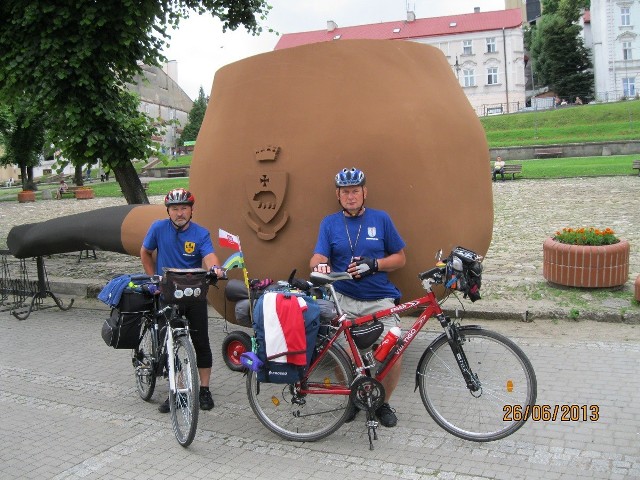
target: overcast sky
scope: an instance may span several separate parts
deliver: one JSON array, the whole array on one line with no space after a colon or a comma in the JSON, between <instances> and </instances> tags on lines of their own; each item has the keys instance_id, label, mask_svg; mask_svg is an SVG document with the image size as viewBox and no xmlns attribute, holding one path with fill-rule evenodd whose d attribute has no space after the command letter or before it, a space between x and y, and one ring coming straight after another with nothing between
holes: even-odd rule
<instances>
[{"instance_id":1,"label":"overcast sky","mask_svg":"<svg viewBox=\"0 0 640 480\"><path fill-rule=\"evenodd\" d=\"M173 31L170 46L164 53L169 60L176 60L178 64L178 83L192 99L196 98L200 87L203 86L206 96L210 93L215 72L224 65L261 53L273 50L279 38L276 34L265 32L269 27L282 34L326 29L328 20L333 20L341 27L401 20L405 19L407 9L414 11L417 18L435 17L473 12L474 7L480 7L481 11L491 11L503 9L505 4L504 0L415 0L408 2L404 0L268 0L273 8L263 25L266 30L259 36L251 36L242 26L233 32L229 31L223 34L220 22L209 17L194 15L186 21L181 22L179 30Z\"/></svg>"}]
</instances>

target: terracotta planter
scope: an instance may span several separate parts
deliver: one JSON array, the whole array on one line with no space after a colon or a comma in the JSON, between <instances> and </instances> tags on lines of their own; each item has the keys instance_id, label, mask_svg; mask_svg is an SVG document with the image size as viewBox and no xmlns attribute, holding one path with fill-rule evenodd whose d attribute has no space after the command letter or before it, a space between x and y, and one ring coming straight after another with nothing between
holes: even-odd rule
<instances>
[{"instance_id":1,"label":"terracotta planter","mask_svg":"<svg viewBox=\"0 0 640 480\"><path fill-rule=\"evenodd\" d=\"M92 188L79 188L75 190L75 198L79 200L84 199L90 199L94 198L94 192Z\"/></svg>"},{"instance_id":2,"label":"terracotta planter","mask_svg":"<svg viewBox=\"0 0 640 480\"><path fill-rule=\"evenodd\" d=\"M17 193L19 203L34 202L35 202L35 191L24 190Z\"/></svg>"},{"instance_id":3,"label":"terracotta planter","mask_svg":"<svg viewBox=\"0 0 640 480\"><path fill-rule=\"evenodd\" d=\"M590 288L619 287L628 281L630 245L625 239L616 244L601 246L587 246L562 244L548 237L543 244L543 276L547 281L566 286Z\"/></svg>"}]
</instances>

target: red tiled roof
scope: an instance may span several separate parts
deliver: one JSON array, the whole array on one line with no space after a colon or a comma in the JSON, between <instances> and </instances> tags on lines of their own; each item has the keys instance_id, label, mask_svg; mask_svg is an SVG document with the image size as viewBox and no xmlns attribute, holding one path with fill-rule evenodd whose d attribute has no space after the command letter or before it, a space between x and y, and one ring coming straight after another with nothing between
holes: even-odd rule
<instances>
[{"instance_id":1,"label":"red tiled roof","mask_svg":"<svg viewBox=\"0 0 640 480\"><path fill-rule=\"evenodd\" d=\"M585 10L583 16L583 20L585 24L588 23L590 23L590 10Z\"/></svg>"},{"instance_id":2,"label":"red tiled roof","mask_svg":"<svg viewBox=\"0 0 640 480\"><path fill-rule=\"evenodd\" d=\"M484 31L518 27L522 24L521 9L517 8L505 10L465 14L440 17L417 19L411 22L405 20L340 28L336 28L330 32L323 30L306 32L283 34L273 50L278 50L303 45L334 40L339 35L339 40L346 39L409 39Z\"/></svg>"}]
</instances>

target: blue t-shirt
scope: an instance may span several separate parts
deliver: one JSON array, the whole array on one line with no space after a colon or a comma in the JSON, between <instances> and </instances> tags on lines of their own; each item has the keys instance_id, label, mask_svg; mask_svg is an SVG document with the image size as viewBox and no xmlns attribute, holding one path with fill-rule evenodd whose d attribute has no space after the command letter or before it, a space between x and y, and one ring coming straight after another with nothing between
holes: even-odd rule
<instances>
[{"instance_id":1,"label":"blue t-shirt","mask_svg":"<svg viewBox=\"0 0 640 480\"><path fill-rule=\"evenodd\" d=\"M152 224L143 241L144 248L150 251L157 250L156 273L162 275L163 267L172 268L201 268L203 258L214 251L211 239L208 230L192 221L186 230L178 232L169 219L157 220Z\"/></svg>"},{"instance_id":2,"label":"blue t-shirt","mask_svg":"<svg viewBox=\"0 0 640 480\"><path fill-rule=\"evenodd\" d=\"M380 259L400 251L405 247L405 243L398 232L388 214L383 211L366 208L363 215L356 217L346 217L342 211L329 215L322 220L314 253L328 257L333 271L346 271L352 257L366 257ZM384 298L400 298L400 292L394 284L389 281L387 272L379 272L358 280L337 281L334 285L336 291L353 298L361 300L376 300Z\"/></svg>"}]
</instances>

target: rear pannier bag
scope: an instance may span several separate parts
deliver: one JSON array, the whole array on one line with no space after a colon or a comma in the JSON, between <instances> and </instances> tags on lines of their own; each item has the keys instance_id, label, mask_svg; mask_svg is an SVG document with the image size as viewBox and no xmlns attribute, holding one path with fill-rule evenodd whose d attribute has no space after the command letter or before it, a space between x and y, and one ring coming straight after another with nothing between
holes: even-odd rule
<instances>
[{"instance_id":1,"label":"rear pannier bag","mask_svg":"<svg viewBox=\"0 0 640 480\"><path fill-rule=\"evenodd\" d=\"M312 297L304 295L298 295L288 292L272 292L266 293L256 301L253 318L253 326L257 343L257 355L264 365L257 371L257 378L259 382L290 384L298 382L303 376L311 361L315 348L320 322L320 309ZM266 341L273 341L275 337L277 348L273 342L268 349Z\"/></svg>"},{"instance_id":2,"label":"rear pannier bag","mask_svg":"<svg viewBox=\"0 0 640 480\"><path fill-rule=\"evenodd\" d=\"M141 328L143 316L143 312L129 313L125 313L121 312L117 309L113 309L109 318L104 321L101 333L106 345L118 349L132 349L137 347L140 340Z\"/></svg>"},{"instance_id":3,"label":"rear pannier bag","mask_svg":"<svg viewBox=\"0 0 640 480\"><path fill-rule=\"evenodd\" d=\"M109 317L105 321L102 327L101 334L103 339L107 345L117 349L132 349L138 346L140 339L142 321L144 313L152 311L153 307L153 297L136 290L140 290L139 287L132 288L126 287L122 292L117 307L113 308Z\"/></svg>"}]
</instances>

